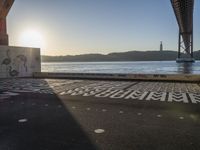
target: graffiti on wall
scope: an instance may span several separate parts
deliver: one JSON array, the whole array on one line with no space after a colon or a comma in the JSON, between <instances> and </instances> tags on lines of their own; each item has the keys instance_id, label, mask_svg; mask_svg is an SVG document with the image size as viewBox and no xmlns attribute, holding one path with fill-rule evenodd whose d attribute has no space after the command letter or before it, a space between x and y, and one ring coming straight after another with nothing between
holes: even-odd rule
<instances>
[{"instance_id":1,"label":"graffiti on wall","mask_svg":"<svg viewBox=\"0 0 200 150\"><path fill-rule=\"evenodd\" d=\"M38 52L36 49L37 53L33 52L34 50L29 48L25 49L15 48L11 47L7 47L7 49L0 47L0 78L3 77L3 78L12 77L25 77L29 76L34 72L40 72L41 67L40 66L40 59L38 59L40 56L39 50Z\"/></svg>"},{"instance_id":2,"label":"graffiti on wall","mask_svg":"<svg viewBox=\"0 0 200 150\"><path fill-rule=\"evenodd\" d=\"M16 56L12 59L10 55L11 51L10 53L10 49L9 48L6 52L6 58L4 58L1 64L1 67L4 66L6 67L6 72L7 76L14 77L18 76L20 72L26 72L28 71L27 64L27 58L26 56L21 54L22 55L18 55Z\"/></svg>"}]
</instances>

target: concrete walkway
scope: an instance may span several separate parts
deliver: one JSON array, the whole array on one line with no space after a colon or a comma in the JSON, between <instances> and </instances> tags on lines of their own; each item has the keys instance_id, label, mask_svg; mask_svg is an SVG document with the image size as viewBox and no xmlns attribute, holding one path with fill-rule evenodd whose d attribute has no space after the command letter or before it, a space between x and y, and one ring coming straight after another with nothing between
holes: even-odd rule
<instances>
[{"instance_id":1,"label":"concrete walkway","mask_svg":"<svg viewBox=\"0 0 200 150\"><path fill-rule=\"evenodd\" d=\"M5 79L0 81L0 150L63 150L70 149L74 150L81 149L132 150L135 149L144 150L148 149L157 150L173 150L199 149L200 145L200 88L199 84L183 83L157 82L142 82L106 81L84 80L24 79Z\"/></svg>"}]
</instances>

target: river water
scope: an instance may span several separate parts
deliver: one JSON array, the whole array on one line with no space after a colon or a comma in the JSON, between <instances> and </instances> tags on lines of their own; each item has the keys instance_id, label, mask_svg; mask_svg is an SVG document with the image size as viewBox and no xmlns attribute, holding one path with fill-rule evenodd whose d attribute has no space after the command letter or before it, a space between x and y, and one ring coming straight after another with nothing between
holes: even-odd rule
<instances>
[{"instance_id":1,"label":"river water","mask_svg":"<svg viewBox=\"0 0 200 150\"><path fill-rule=\"evenodd\" d=\"M200 61L196 61L195 63L177 63L174 61L139 61L135 62L48 62L42 63L42 72L55 72L76 73L134 73L132 74L142 73L149 74L147 73L154 74L200 74Z\"/></svg>"}]
</instances>

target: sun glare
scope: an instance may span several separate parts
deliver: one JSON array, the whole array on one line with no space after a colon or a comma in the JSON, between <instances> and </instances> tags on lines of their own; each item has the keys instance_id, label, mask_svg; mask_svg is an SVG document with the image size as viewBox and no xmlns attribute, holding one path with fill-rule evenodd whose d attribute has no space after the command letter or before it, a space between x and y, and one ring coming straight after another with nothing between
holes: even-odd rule
<instances>
[{"instance_id":1,"label":"sun glare","mask_svg":"<svg viewBox=\"0 0 200 150\"><path fill-rule=\"evenodd\" d=\"M21 46L30 47L42 48L44 45L44 39L41 33L35 30L27 30L23 32L22 33L20 37L20 41L19 41Z\"/></svg>"}]
</instances>

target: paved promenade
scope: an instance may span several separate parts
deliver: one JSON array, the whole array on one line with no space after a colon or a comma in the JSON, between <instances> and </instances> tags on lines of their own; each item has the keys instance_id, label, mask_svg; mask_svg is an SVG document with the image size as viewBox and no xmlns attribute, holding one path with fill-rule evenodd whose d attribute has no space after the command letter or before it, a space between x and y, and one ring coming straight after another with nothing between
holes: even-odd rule
<instances>
[{"instance_id":1,"label":"paved promenade","mask_svg":"<svg viewBox=\"0 0 200 150\"><path fill-rule=\"evenodd\" d=\"M0 150L64 150L68 149L72 150L83 149L128 150L138 149L143 150L149 149L156 150L182 150L187 149L194 150L198 150L200 146L200 85L193 83L158 82L122 81L106 81L84 80L52 79L0 79Z\"/></svg>"}]
</instances>

